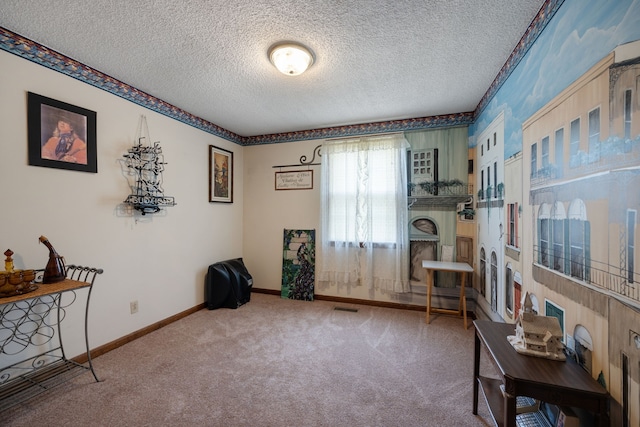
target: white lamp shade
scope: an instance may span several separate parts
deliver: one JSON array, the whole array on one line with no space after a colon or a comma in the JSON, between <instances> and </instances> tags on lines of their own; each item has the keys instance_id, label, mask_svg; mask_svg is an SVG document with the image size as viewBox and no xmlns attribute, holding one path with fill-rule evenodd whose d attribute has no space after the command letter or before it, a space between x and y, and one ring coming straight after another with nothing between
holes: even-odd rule
<instances>
[{"instance_id":1,"label":"white lamp shade","mask_svg":"<svg viewBox=\"0 0 640 427\"><path fill-rule=\"evenodd\" d=\"M309 68L313 63L313 56L309 50L302 46L291 43L276 45L270 49L269 56L272 63L281 73L291 76L295 76L301 74Z\"/></svg>"}]
</instances>

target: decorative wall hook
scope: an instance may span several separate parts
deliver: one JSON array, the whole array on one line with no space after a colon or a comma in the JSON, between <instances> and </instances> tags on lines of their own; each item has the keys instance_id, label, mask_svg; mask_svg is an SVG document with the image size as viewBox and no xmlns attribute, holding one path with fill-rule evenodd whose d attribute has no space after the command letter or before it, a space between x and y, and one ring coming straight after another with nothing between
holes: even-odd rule
<instances>
[{"instance_id":1,"label":"decorative wall hook","mask_svg":"<svg viewBox=\"0 0 640 427\"><path fill-rule=\"evenodd\" d=\"M314 148L313 155L312 159L307 162L307 155L302 155L299 160L300 162L299 164L277 165L273 166L273 168L296 167L303 166L313 166L322 164L316 161L315 163L316 155L321 158L321 145L319 145Z\"/></svg>"}]
</instances>

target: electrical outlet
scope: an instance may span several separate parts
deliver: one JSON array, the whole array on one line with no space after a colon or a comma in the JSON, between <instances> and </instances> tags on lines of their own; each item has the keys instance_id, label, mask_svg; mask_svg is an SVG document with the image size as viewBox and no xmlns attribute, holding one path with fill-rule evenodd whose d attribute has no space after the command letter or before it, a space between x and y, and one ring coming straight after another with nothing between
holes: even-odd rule
<instances>
[{"instance_id":1,"label":"electrical outlet","mask_svg":"<svg viewBox=\"0 0 640 427\"><path fill-rule=\"evenodd\" d=\"M134 314L138 312L138 302L137 300L135 301L130 302L130 310L131 314Z\"/></svg>"}]
</instances>

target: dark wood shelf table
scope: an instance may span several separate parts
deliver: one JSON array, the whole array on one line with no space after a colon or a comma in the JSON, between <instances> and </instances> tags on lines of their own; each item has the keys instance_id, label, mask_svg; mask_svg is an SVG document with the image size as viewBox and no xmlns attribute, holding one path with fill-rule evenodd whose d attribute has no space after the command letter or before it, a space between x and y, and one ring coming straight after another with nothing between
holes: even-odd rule
<instances>
[{"instance_id":1,"label":"dark wood shelf table","mask_svg":"<svg viewBox=\"0 0 640 427\"><path fill-rule=\"evenodd\" d=\"M507 340L507 335L515 335L515 324L499 323L486 320L477 320L473 322L476 331L475 335L473 393L473 414L477 415L479 391L481 388L496 426L516 427L516 396L526 396L557 405L583 408L595 414L596 425L600 427L609 426L608 410L609 406L609 394L591 375L571 359L560 361L525 355L518 353ZM497 379L480 376L479 370L480 364L481 345L485 347L499 371L501 378Z\"/></svg>"}]
</instances>

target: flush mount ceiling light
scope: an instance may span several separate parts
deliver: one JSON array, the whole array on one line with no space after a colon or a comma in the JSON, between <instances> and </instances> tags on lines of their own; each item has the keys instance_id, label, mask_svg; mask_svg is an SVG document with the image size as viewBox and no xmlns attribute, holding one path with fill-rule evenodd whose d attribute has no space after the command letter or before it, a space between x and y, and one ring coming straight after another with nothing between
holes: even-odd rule
<instances>
[{"instance_id":1,"label":"flush mount ceiling light","mask_svg":"<svg viewBox=\"0 0 640 427\"><path fill-rule=\"evenodd\" d=\"M273 65L282 73L290 76L294 76L302 74L305 71L313 64L314 60L313 54L310 50L299 44L289 42L273 45L269 50L269 58Z\"/></svg>"}]
</instances>

